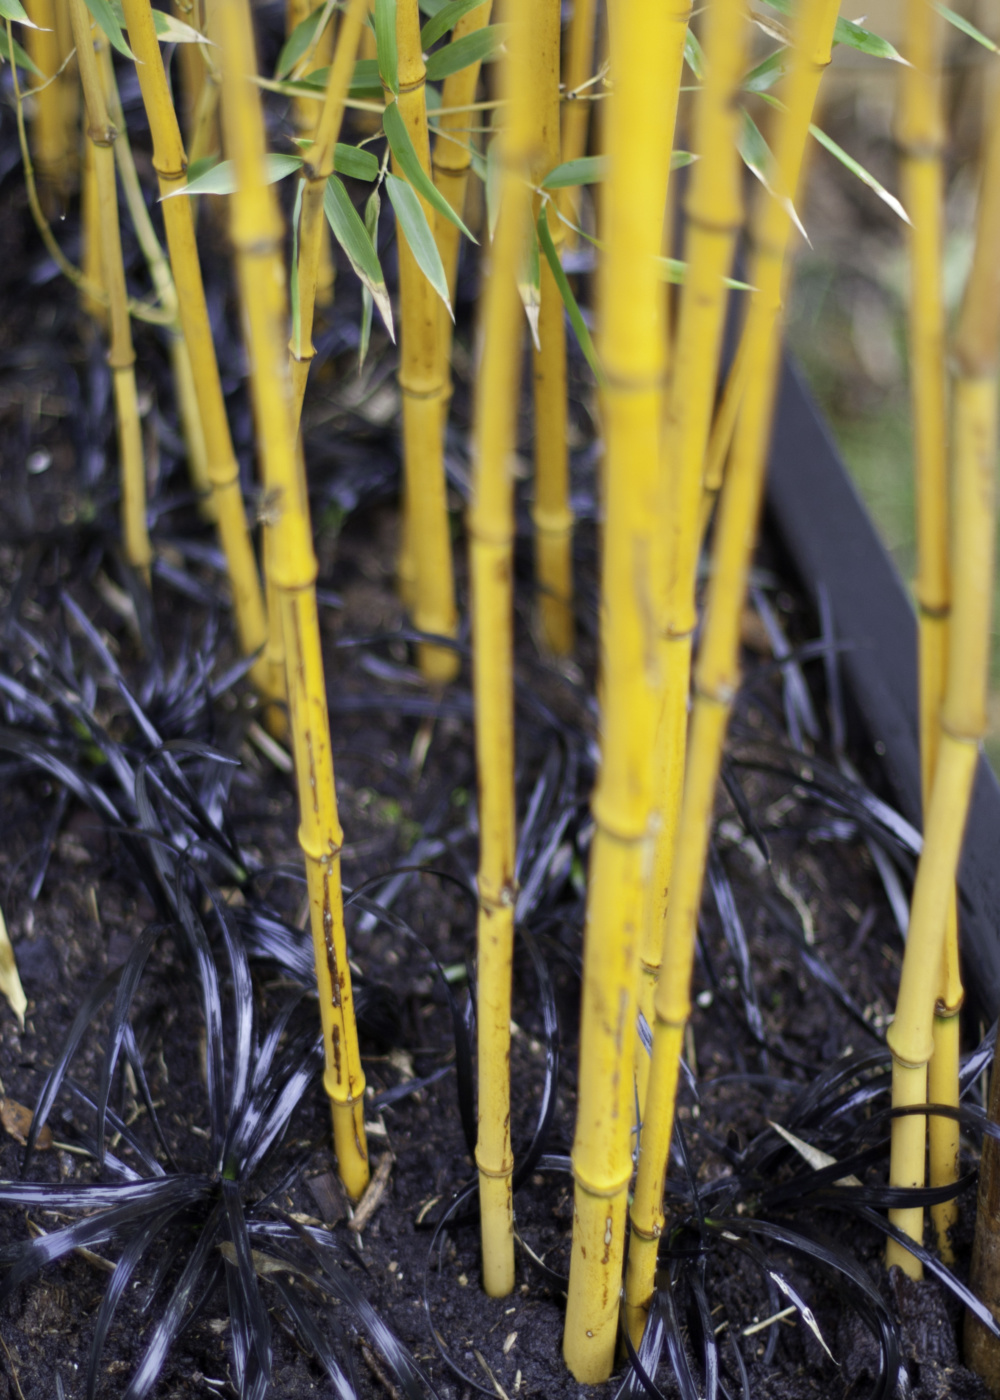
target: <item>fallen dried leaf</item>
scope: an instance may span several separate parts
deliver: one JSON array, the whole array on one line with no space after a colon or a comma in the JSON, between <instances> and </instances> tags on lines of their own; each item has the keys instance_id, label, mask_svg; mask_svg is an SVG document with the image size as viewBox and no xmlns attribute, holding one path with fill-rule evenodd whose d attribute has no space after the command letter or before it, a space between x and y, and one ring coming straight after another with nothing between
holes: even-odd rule
<instances>
[{"instance_id":1,"label":"fallen dried leaf","mask_svg":"<svg viewBox=\"0 0 1000 1400\"><path fill-rule=\"evenodd\" d=\"M26 1143L33 1119L33 1112L23 1105L9 1098L3 1098L0 1102L0 1122L7 1133L22 1145ZM47 1125L43 1125L37 1137L35 1146L39 1150L47 1150L53 1146L52 1134Z\"/></svg>"}]
</instances>

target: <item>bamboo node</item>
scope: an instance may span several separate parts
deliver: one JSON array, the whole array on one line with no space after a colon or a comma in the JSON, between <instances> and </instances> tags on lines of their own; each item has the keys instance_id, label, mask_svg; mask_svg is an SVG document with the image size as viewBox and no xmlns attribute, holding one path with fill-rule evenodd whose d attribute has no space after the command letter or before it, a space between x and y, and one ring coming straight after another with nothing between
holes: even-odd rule
<instances>
[{"instance_id":1,"label":"bamboo node","mask_svg":"<svg viewBox=\"0 0 1000 1400\"><path fill-rule=\"evenodd\" d=\"M305 832L304 828L301 824L297 834L298 844L306 859L314 862L328 871L341 854L343 842L343 833L339 830L327 838L325 843L322 839L314 845L311 839Z\"/></svg>"},{"instance_id":2,"label":"bamboo node","mask_svg":"<svg viewBox=\"0 0 1000 1400\"><path fill-rule=\"evenodd\" d=\"M964 1003L964 989L959 992L957 999L950 1001L945 997L938 997L935 1006L935 1020L951 1020L959 1014Z\"/></svg>"},{"instance_id":3,"label":"bamboo node","mask_svg":"<svg viewBox=\"0 0 1000 1400\"><path fill-rule=\"evenodd\" d=\"M501 1180L509 1178L513 1172L513 1159L504 1162L499 1169L488 1167L482 1163L477 1147L476 1154L476 1163L479 1174L488 1178Z\"/></svg>"},{"instance_id":4,"label":"bamboo node","mask_svg":"<svg viewBox=\"0 0 1000 1400\"><path fill-rule=\"evenodd\" d=\"M632 1165L630 1160L627 1173L619 1179L612 1183L602 1185L588 1180L574 1163L572 1169L575 1182L585 1194L594 1198L608 1200L613 1199L626 1190L632 1176Z\"/></svg>"},{"instance_id":5,"label":"bamboo node","mask_svg":"<svg viewBox=\"0 0 1000 1400\"><path fill-rule=\"evenodd\" d=\"M934 620L947 620L951 615L952 610L950 603L938 604L925 603L917 596L917 611L919 616Z\"/></svg>"},{"instance_id":6,"label":"bamboo node","mask_svg":"<svg viewBox=\"0 0 1000 1400\"><path fill-rule=\"evenodd\" d=\"M933 1054L933 1037L928 1029L926 1039L923 1045L909 1048L909 1053L904 1053L895 1043L903 1032L897 1030L898 1022L893 1022L888 1029L886 1039L892 1055L893 1061L902 1068L911 1069L922 1069L929 1063Z\"/></svg>"},{"instance_id":7,"label":"bamboo node","mask_svg":"<svg viewBox=\"0 0 1000 1400\"><path fill-rule=\"evenodd\" d=\"M402 374L398 374L397 380L402 394L408 398L418 400L429 400L440 399L443 395L443 388L440 384L428 389L419 389L406 382Z\"/></svg>"},{"instance_id":8,"label":"bamboo node","mask_svg":"<svg viewBox=\"0 0 1000 1400\"><path fill-rule=\"evenodd\" d=\"M653 1222L651 1230L637 1224L634 1214L630 1218L630 1234L650 1242L657 1241L662 1235L665 1220L661 1215Z\"/></svg>"},{"instance_id":9,"label":"bamboo node","mask_svg":"<svg viewBox=\"0 0 1000 1400\"><path fill-rule=\"evenodd\" d=\"M182 162L179 168L174 169L164 168L158 164L154 154L151 164L160 182L164 184L177 184L186 180L187 163L182 154Z\"/></svg>"}]
</instances>

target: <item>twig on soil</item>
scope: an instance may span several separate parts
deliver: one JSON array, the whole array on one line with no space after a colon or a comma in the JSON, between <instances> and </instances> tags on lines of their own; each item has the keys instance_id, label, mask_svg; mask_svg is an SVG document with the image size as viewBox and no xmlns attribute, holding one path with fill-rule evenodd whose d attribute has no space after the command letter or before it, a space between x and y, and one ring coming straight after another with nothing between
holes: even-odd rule
<instances>
[{"instance_id":1,"label":"twig on soil","mask_svg":"<svg viewBox=\"0 0 1000 1400\"><path fill-rule=\"evenodd\" d=\"M767 1318L742 1329L741 1336L748 1337L766 1329L777 1322L785 1320L797 1311L796 1305L791 1305Z\"/></svg>"},{"instance_id":2,"label":"twig on soil","mask_svg":"<svg viewBox=\"0 0 1000 1400\"><path fill-rule=\"evenodd\" d=\"M381 1366L376 1355L368 1343L362 1338L361 1343L362 1355L368 1368L393 1400L402 1400L401 1393L389 1378Z\"/></svg>"},{"instance_id":3,"label":"twig on soil","mask_svg":"<svg viewBox=\"0 0 1000 1400\"><path fill-rule=\"evenodd\" d=\"M364 1229L380 1204L388 1184L393 1161L392 1153L386 1152L380 1159L378 1166L355 1211L353 1216L347 1228L358 1235Z\"/></svg>"},{"instance_id":4,"label":"twig on soil","mask_svg":"<svg viewBox=\"0 0 1000 1400\"><path fill-rule=\"evenodd\" d=\"M1 1334L0 1336L0 1345L2 1345L6 1356L10 1372L19 1400L25 1400L24 1394L19 1382L19 1379L8 1347Z\"/></svg>"},{"instance_id":5,"label":"twig on soil","mask_svg":"<svg viewBox=\"0 0 1000 1400\"><path fill-rule=\"evenodd\" d=\"M474 1349L474 1354L476 1358L495 1390L499 1400L509 1400L509 1397L478 1349Z\"/></svg>"}]
</instances>

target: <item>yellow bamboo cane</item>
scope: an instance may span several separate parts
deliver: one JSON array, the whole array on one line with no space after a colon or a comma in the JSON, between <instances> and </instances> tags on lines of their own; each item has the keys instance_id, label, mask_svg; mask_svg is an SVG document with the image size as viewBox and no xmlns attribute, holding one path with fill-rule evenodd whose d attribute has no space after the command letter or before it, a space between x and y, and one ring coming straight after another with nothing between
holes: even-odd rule
<instances>
[{"instance_id":1,"label":"yellow bamboo cane","mask_svg":"<svg viewBox=\"0 0 1000 1400\"><path fill-rule=\"evenodd\" d=\"M219 537L228 564L236 625L242 650L249 655L266 646L268 631L257 566L250 537L214 347L197 248L191 202L182 192L186 182L186 159L178 122L171 100L149 0L123 0L130 46L138 59L137 72L153 142L153 164L158 176L162 210L182 329L191 360L199 412L206 445L208 471ZM274 699L284 694L284 677L273 644L256 663L251 676L263 696Z\"/></svg>"},{"instance_id":2,"label":"yellow bamboo cane","mask_svg":"<svg viewBox=\"0 0 1000 1400\"><path fill-rule=\"evenodd\" d=\"M179 63L181 71L182 100L180 104L184 130L190 134L194 117L206 79L206 65L202 51L205 46L198 44L181 44L175 54L175 61ZM203 6L198 0L172 0L171 9L176 17L202 34L206 33L206 23Z\"/></svg>"},{"instance_id":3,"label":"yellow bamboo cane","mask_svg":"<svg viewBox=\"0 0 1000 1400\"><path fill-rule=\"evenodd\" d=\"M218 10L222 55L222 114L224 146L235 167L238 188L231 205L231 228L251 365L251 386L265 487L271 502L269 562L281 611L286 651L287 683L300 813L299 842L305 858L326 1062L324 1084L331 1101L334 1139L340 1176L351 1199L359 1198L369 1179L363 1107L364 1076L360 1061L344 925L340 870L342 830L338 819L315 584L317 566L312 539L304 467L292 433L286 340L288 311L282 255L282 222L273 191L266 183L264 126L259 94L251 17L247 0L225 0Z\"/></svg>"},{"instance_id":4,"label":"yellow bamboo cane","mask_svg":"<svg viewBox=\"0 0 1000 1400\"><path fill-rule=\"evenodd\" d=\"M125 559L148 580L152 556L146 517L146 483L134 368L135 360L122 253L113 144L117 134L108 113L92 38L90 16L82 0L69 0L95 173L100 227L102 276L109 296L110 341L108 363L112 373L118 432L122 534Z\"/></svg>"},{"instance_id":5,"label":"yellow bamboo cane","mask_svg":"<svg viewBox=\"0 0 1000 1400\"><path fill-rule=\"evenodd\" d=\"M705 33L705 79L695 112L695 150L699 153L686 201L688 274L683 293L665 425L665 566L660 610L664 656L664 681L655 752L659 822L654 850L651 915L646 926L641 961L640 1008L652 1026L654 1015L653 999L659 971L684 770L692 640L696 623L695 578L699 546L698 516L704 456L710 426L728 292L726 286L742 216L741 167L737 146L739 111L736 99L745 63L748 34L743 0L716 0L708 12ZM674 11L673 90L679 87L689 11L682 6ZM643 1050L636 1052L640 1110L644 1107L649 1058ZM655 1240L650 1247L651 1265L655 1266Z\"/></svg>"},{"instance_id":6,"label":"yellow bamboo cane","mask_svg":"<svg viewBox=\"0 0 1000 1400\"><path fill-rule=\"evenodd\" d=\"M940 732L940 713L944 696L948 645L949 580L945 338L943 279L943 151L945 136L942 112L940 60L941 22L931 0L907 0L905 56L909 62L900 73L900 103L896 134L902 157L902 195L910 219L909 332L917 517L917 575L915 588L919 624L920 744L924 811L929 805ZM959 1099L959 1014L963 998L958 953L957 899L950 901L934 1030L934 1051L928 1071L929 1100L957 1108ZM931 1186L943 1186L957 1180L960 1128L956 1120L933 1115L929 1120ZM958 1201L954 1200L931 1207L940 1251L947 1263L955 1259L949 1232L958 1219Z\"/></svg>"},{"instance_id":7,"label":"yellow bamboo cane","mask_svg":"<svg viewBox=\"0 0 1000 1400\"><path fill-rule=\"evenodd\" d=\"M1000 243L1000 106L995 105L981 187L974 256L954 340L953 435L952 605L949 623L947 676L938 751L915 886L895 1017L887 1037L893 1056L893 1108L902 1108L927 1101L927 1069L937 1032L934 1016L947 922L981 738L985 732L992 600L995 474L997 450L997 370L1000 357L1000 273L995 252ZM889 1184L896 1186L924 1185L925 1131L923 1116L914 1114L893 1120ZM890 1219L908 1236L923 1243L923 1209L914 1207L890 1211ZM886 1263L897 1264L913 1277L920 1277L921 1264L905 1247L890 1240Z\"/></svg>"},{"instance_id":8,"label":"yellow bamboo cane","mask_svg":"<svg viewBox=\"0 0 1000 1400\"><path fill-rule=\"evenodd\" d=\"M442 636L454 636L457 626L443 451L442 417L445 382L437 341L441 301L417 263L401 228L398 233L400 304L400 361L399 380L402 396L404 473L401 589L419 630ZM423 169L430 174L429 140L425 100L425 67L421 51L418 0L397 0L396 13L399 93L398 108ZM418 646L418 662L426 680L441 685L453 679L458 670L458 656L449 648L427 643ZM430 228L435 229L435 212L418 194ZM395 160L394 171L405 179ZM412 566L412 580L404 572Z\"/></svg>"},{"instance_id":9,"label":"yellow bamboo cane","mask_svg":"<svg viewBox=\"0 0 1000 1400\"><path fill-rule=\"evenodd\" d=\"M538 591L538 621L542 643L557 657L572 653L574 636L572 556L573 514L570 505L568 449L565 320L562 299L551 267L544 257L540 259L538 343L532 355L535 427L533 524L535 529L535 572ZM529 99L533 100L538 135L532 180L537 185L560 160L560 103L559 98L560 0L542 0L534 8ZM557 253L562 248L565 227L546 203L543 214Z\"/></svg>"},{"instance_id":10,"label":"yellow bamboo cane","mask_svg":"<svg viewBox=\"0 0 1000 1400\"><path fill-rule=\"evenodd\" d=\"M640 1227L629 1247L637 1250L635 1283L629 1280L627 1320L633 1338L639 1333L652 1289L656 1244L663 1228L662 1199L673 1127L679 1059L690 1008L690 980L717 778L730 707L739 683L739 635L741 615L759 515L779 359L784 262L791 226L787 201L795 197L818 86L830 56L839 0L803 0L794 25L791 67L782 87L784 110L779 116L774 144L774 183L786 200L761 191L755 210L751 282L755 286L747 332L749 368L716 530L703 639L695 672L695 702L664 934L662 967L656 990L653 1054L635 1194Z\"/></svg>"},{"instance_id":11,"label":"yellow bamboo cane","mask_svg":"<svg viewBox=\"0 0 1000 1400\"><path fill-rule=\"evenodd\" d=\"M469 518L476 746L480 817L477 1026L478 1030L479 1118L476 1156L479 1173L484 1285L490 1296L505 1296L515 1285L511 1177L513 1170L510 1131L510 1019L515 897L514 722L513 683L513 494L508 459L515 446L519 396L523 316L516 288L530 215L528 180L539 134L533 118L531 47L538 34L533 32L531 0L515 0L507 8L512 27L503 71L510 118L501 138L501 211L483 300L483 357L476 385L473 490Z\"/></svg>"},{"instance_id":12,"label":"yellow bamboo cane","mask_svg":"<svg viewBox=\"0 0 1000 1400\"><path fill-rule=\"evenodd\" d=\"M607 174L604 222L605 254L600 267L600 343L606 378L603 400L606 452L606 516L602 565L602 745L600 771L592 802L596 830L591 848L585 932L577 1122L572 1155L575 1184L575 1212L563 1351L574 1378L586 1384L606 1380L613 1366L621 1285L634 1107L632 1071L640 942L645 911L654 779L649 757L654 739L660 656L656 626L657 578L660 565L660 428L666 357L662 287L657 268L674 116L657 85L646 82L645 74L666 72L673 39L669 11L656 0L635 0L618 11L613 51L613 88L607 112Z\"/></svg>"},{"instance_id":13,"label":"yellow bamboo cane","mask_svg":"<svg viewBox=\"0 0 1000 1400\"><path fill-rule=\"evenodd\" d=\"M325 219L321 219L318 226L314 301L317 306L326 307L332 303L335 274L329 227ZM296 75L306 76L330 65L333 53L335 18L332 14L313 44L308 62L295 68ZM319 123L322 119L322 109L317 117L316 103L308 99L294 98L292 104L293 126L299 135L317 140ZM298 24L323 5L324 0L319 0L319 5L312 4L312 0L286 0L286 31L289 37ZM352 63L357 54L356 44L352 54Z\"/></svg>"},{"instance_id":14,"label":"yellow bamboo cane","mask_svg":"<svg viewBox=\"0 0 1000 1400\"><path fill-rule=\"evenodd\" d=\"M97 325L106 331L108 323L107 305L92 294L92 289L105 290L101 262L100 209L93 144L85 139L82 160L81 201L81 263L83 279L80 289L80 304L84 312L94 320Z\"/></svg>"},{"instance_id":15,"label":"yellow bamboo cane","mask_svg":"<svg viewBox=\"0 0 1000 1400\"><path fill-rule=\"evenodd\" d=\"M301 173L301 210L299 222L298 293L298 315L289 347L293 398L293 427L298 431L310 364L316 352L312 340L314 311L321 274L324 231L327 227L323 206L327 181L333 172L334 152L342 121L344 107L367 11L367 0L350 0L339 31L335 56L331 65L323 104L314 132L314 141L307 154Z\"/></svg>"},{"instance_id":16,"label":"yellow bamboo cane","mask_svg":"<svg viewBox=\"0 0 1000 1400\"><path fill-rule=\"evenodd\" d=\"M595 40L596 0L574 0L563 70L565 101L562 109L561 162L568 162L584 156L586 152L591 107L590 90L581 91L593 74ZM579 187L565 187L558 192L557 200L559 212L575 224L579 224ZM566 246L575 247L577 236L574 229L564 227Z\"/></svg>"},{"instance_id":17,"label":"yellow bamboo cane","mask_svg":"<svg viewBox=\"0 0 1000 1400\"><path fill-rule=\"evenodd\" d=\"M26 50L42 76L28 74L28 83L33 95L31 128L33 159L40 186L55 208L63 204L71 191L76 163L76 131L69 129L66 119L66 108L58 72L62 59L56 27L56 0L29 0L26 11L36 27L26 29Z\"/></svg>"}]
</instances>

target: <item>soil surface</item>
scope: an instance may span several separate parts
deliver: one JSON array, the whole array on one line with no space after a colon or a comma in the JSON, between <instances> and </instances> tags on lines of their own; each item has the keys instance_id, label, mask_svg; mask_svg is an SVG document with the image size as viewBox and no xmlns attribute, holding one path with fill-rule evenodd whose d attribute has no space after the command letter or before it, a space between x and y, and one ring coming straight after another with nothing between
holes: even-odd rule
<instances>
[{"instance_id":1,"label":"soil surface","mask_svg":"<svg viewBox=\"0 0 1000 1400\"><path fill-rule=\"evenodd\" d=\"M323 321L305 421L346 886L392 904L388 921L355 904L348 911L352 965L359 980L369 1140L382 1194L359 1230L336 1179L326 1102L314 1076L278 1154L243 1188L245 1205L326 1235L341 1248L345 1270L444 1400L481 1394L554 1400L581 1395L560 1360L570 1234L580 949L597 732L595 700L597 518L593 390L582 357L570 346L579 645L574 662L555 666L539 647L533 623L528 479L518 487L518 800L523 929L514 987L513 1136L519 1163L543 1119L541 1150L517 1192L518 1274L514 1294L494 1301L481 1291L477 1224L454 1198L473 1178L467 1010L474 981L476 802L467 644L460 680L442 696L429 692L415 670L394 582L399 454L394 351L377 329L364 371L356 369L361 297L346 264L339 268L335 310ZM775 658L819 636L774 543L763 546L744 623L745 669L718 800L712 879L706 890L660 1279L666 1345L655 1381L664 1394L703 1394L705 1356L717 1355L724 1394L784 1398L878 1393L880 1352L859 1296L876 1290L901 1343L899 1392L927 1399L986 1395L960 1361L961 1307L941 1285L884 1274L882 1234L832 1191L799 1185L808 1166L771 1122L844 1158L873 1143L882 1149L852 1170L876 1193L887 1177L886 1123L875 1120L903 945L875 862L886 850L905 887L912 864L872 811L837 795L836 713L818 651ZM186 482L164 344L153 329L136 330L156 559L150 604L117 558L114 424L102 344L41 248L25 200L11 106L0 113L0 609L0 699L6 736L37 732L28 695L43 695L52 656L80 681L82 700L129 755L145 752L133 711L63 598L83 610L161 737L199 743L233 759L219 811L245 861L227 880L210 852L198 856L233 915L266 907L293 929L305 923L294 787L281 750L268 743L246 681L220 682L237 661L220 558ZM0 757L0 902L28 1002L24 1025L0 1002L1 1180L20 1176L26 1121L87 992L127 959L158 913L114 822L103 821L13 739ZM115 1074L110 1105L151 1157L179 1172L210 1173L205 1022L185 941L168 925L156 936L130 1017L163 1141L130 1067ZM91 1340L117 1251L113 1241L66 1258L17 1287L0 1314L0 1400L84 1396ZM257 1263L273 1344L272 1394L291 1400L334 1389L296 1335L286 1291L294 1288L341 1343L341 1364L361 1397L405 1394L378 1334L306 1271L297 1275L261 1251ZM153 1392L166 1398L234 1394L234 1319L219 1271L188 1312ZM168 1234L149 1249L115 1315L98 1367L98 1393L124 1394L182 1263ZM203 200L202 231L220 354L249 499L253 501L252 431L219 213ZM65 1087L27 1171L31 1179L73 1185L102 1179L93 1157L94 1110ZM471 261L463 269L449 461L460 606L468 614L461 517L468 470ZM25 1240L68 1223L72 1213L0 1206L0 1261ZM96 1008L70 1070L83 1095L99 1092L110 1006ZM270 1027L291 985L286 968L254 959L254 1012ZM115 790L108 757L76 740L64 705L65 749L98 787ZM120 74L140 172L150 173L136 85ZM961 1197L956 1274L965 1277L975 1201L969 1186ZM877 788L877 758L861 740L848 757ZM110 1150L146 1176L130 1138L114 1133ZM74 209L56 229L70 256L79 255ZM394 232L385 216L379 250L393 282ZM287 1032L308 1031L317 1009L307 994ZM615 1395L629 1371L628 1361L593 1395ZM139 253L126 237L130 278L144 287ZM224 984L226 1037L233 1031L232 985ZM848 1096L874 1084L871 1112ZM963 1168L974 1168L977 1143L963 1140ZM818 1117L803 1096L825 1084ZM530 422L525 418L519 450L530 461ZM966 1026L970 1051L985 1028Z\"/></svg>"}]
</instances>

